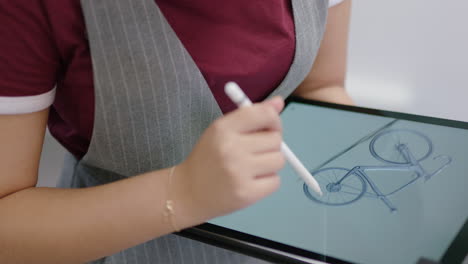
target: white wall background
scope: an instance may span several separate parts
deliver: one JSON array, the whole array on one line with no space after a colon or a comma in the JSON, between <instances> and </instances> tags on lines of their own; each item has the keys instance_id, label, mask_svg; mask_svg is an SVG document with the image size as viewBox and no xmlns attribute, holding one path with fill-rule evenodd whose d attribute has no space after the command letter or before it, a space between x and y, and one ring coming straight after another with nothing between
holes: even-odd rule
<instances>
[{"instance_id":1,"label":"white wall background","mask_svg":"<svg viewBox=\"0 0 468 264\"><path fill-rule=\"evenodd\" d=\"M468 121L468 1L464 0L441 1L437 0L353 0L353 9L350 38L348 79L347 86L351 94L359 105L412 113Z\"/></svg>"}]
</instances>

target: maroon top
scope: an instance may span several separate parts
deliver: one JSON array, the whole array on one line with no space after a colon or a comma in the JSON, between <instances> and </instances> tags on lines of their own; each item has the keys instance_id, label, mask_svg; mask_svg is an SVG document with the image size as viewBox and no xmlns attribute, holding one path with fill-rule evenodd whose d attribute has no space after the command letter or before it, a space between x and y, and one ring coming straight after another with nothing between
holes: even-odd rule
<instances>
[{"instance_id":1,"label":"maroon top","mask_svg":"<svg viewBox=\"0 0 468 264\"><path fill-rule=\"evenodd\" d=\"M44 0L40 1L22 0L0 0L0 96L8 96L17 97L42 94L49 91L57 84L55 100L51 109L48 126L51 133L63 146L78 157L82 157L86 152L92 135L94 111L94 92L91 60L89 48L85 35L85 26L79 0ZM238 82L252 100L257 101L264 99L284 78L293 60L295 43L295 34L290 0L270 1L230 0L225 1L211 0L155 0L201 71L222 110L226 112L234 108L222 91L226 82L232 80Z\"/></svg>"}]
</instances>

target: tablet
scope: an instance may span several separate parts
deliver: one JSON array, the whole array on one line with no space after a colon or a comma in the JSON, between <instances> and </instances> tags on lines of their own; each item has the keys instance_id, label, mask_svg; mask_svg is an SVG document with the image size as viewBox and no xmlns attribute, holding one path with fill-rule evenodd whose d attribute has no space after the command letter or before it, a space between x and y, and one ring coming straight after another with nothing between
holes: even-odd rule
<instances>
[{"instance_id":1,"label":"tablet","mask_svg":"<svg viewBox=\"0 0 468 264\"><path fill-rule=\"evenodd\" d=\"M284 133L284 140L319 182L324 196L319 196L305 184L288 164L280 171L281 187L277 192L250 207L226 216L216 218L203 225L184 231L183 235L277 263L304 263L415 264L425 260L447 264L462 263L468 252L468 123L436 118L311 101L298 98L289 98L281 115Z\"/></svg>"}]
</instances>

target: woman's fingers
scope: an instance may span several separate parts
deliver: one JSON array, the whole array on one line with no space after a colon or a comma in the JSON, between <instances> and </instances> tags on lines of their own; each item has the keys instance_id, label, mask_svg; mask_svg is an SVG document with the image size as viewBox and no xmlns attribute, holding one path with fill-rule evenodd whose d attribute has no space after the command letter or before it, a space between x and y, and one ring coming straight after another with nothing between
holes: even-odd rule
<instances>
[{"instance_id":1,"label":"woman's fingers","mask_svg":"<svg viewBox=\"0 0 468 264\"><path fill-rule=\"evenodd\" d=\"M261 131L259 132L251 133L241 137L239 143L244 147L246 151L252 153L257 153L255 154L261 153L279 151L281 146L282 138L282 133L279 131Z\"/></svg>"},{"instance_id":2,"label":"woman's fingers","mask_svg":"<svg viewBox=\"0 0 468 264\"><path fill-rule=\"evenodd\" d=\"M244 107L236 110L228 114L223 118L223 122L229 123L232 130L238 132L245 133L257 131L262 130L281 130L281 122L279 114L282 109L283 105L281 98L275 98L268 101L262 103L256 104L250 107Z\"/></svg>"},{"instance_id":3,"label":"woman's fingers","mask_svg":"<svg viewBox=\"0 0 468 264\"><path fill-rule=\"evenodd\" d=\"M249 160L249 169L255 177L271 174L275 174L276 173L283 168L286 162L285 158L282 152L278 151L271 152L255 155L253 155Z\"/></svg>"},{"instance_id":4,"label":"woman's fingers","mask_svg":"<svg viewBox=\"0 0 468 264\"><path fill-rule=\"evenodd\" d=\"M264 101L264 103L265 103L272 106L276 109L278 113L281 112L284 107L284 101L281 96L276 96L268 100Z\"/></svg>"},{"instance_id":5,"label":"woman's fingers","mask_svg":"<svg viewBox=\"0 0 468 264\"><path fill-rule=\"evenodd\" d=\"M256 200L260 199L269 195L275 191L280 187L281 180L277 173L274 174L264 175L256 179L253 185L251 185L253 197L251 197L255 200Z\"/></svg>"}]
</instances>

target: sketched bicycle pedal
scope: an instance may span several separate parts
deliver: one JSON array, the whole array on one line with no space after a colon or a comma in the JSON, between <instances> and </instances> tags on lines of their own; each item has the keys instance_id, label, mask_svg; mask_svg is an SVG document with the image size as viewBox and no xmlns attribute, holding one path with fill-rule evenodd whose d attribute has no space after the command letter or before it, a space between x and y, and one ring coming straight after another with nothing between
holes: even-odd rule
<instances>
[{"instance_id":1,"label":"sketched bicycle pedal","mask_svg":"<svg viewBox=\"0 0 468 264\"><path fill-rule=\"evenodd\" d=\"M452 157L445 155L440 155L433 158L433 160L442 159L446 159L444 163L432 173L427 172L421 165L420 162L428 158L433 152L433 145L430 139L425 135L417 131L405 129L391 129L379 133L373 137L369 145L369 150L373 157L387 164L379 166L356 166L350 169L335 167L326 168L318 170L312 173L319 183L323 192L323 196L318 196L311 192L306 184L303 185L303 189L306 196L311 200L318 203L330 206L341 206L350 204L362 198L364 196L381 200L393 213L397 210L396 206L388 199L388 197L402 190L418 180L419 178L423 178L427 181L439 173L452 162ZM414 172L414 177L407 182L388 193L384 194L369 176L368 173L374 171L403 171ZM370 189L368 192L368 185Z\"/></svg>"}]
</instances>

